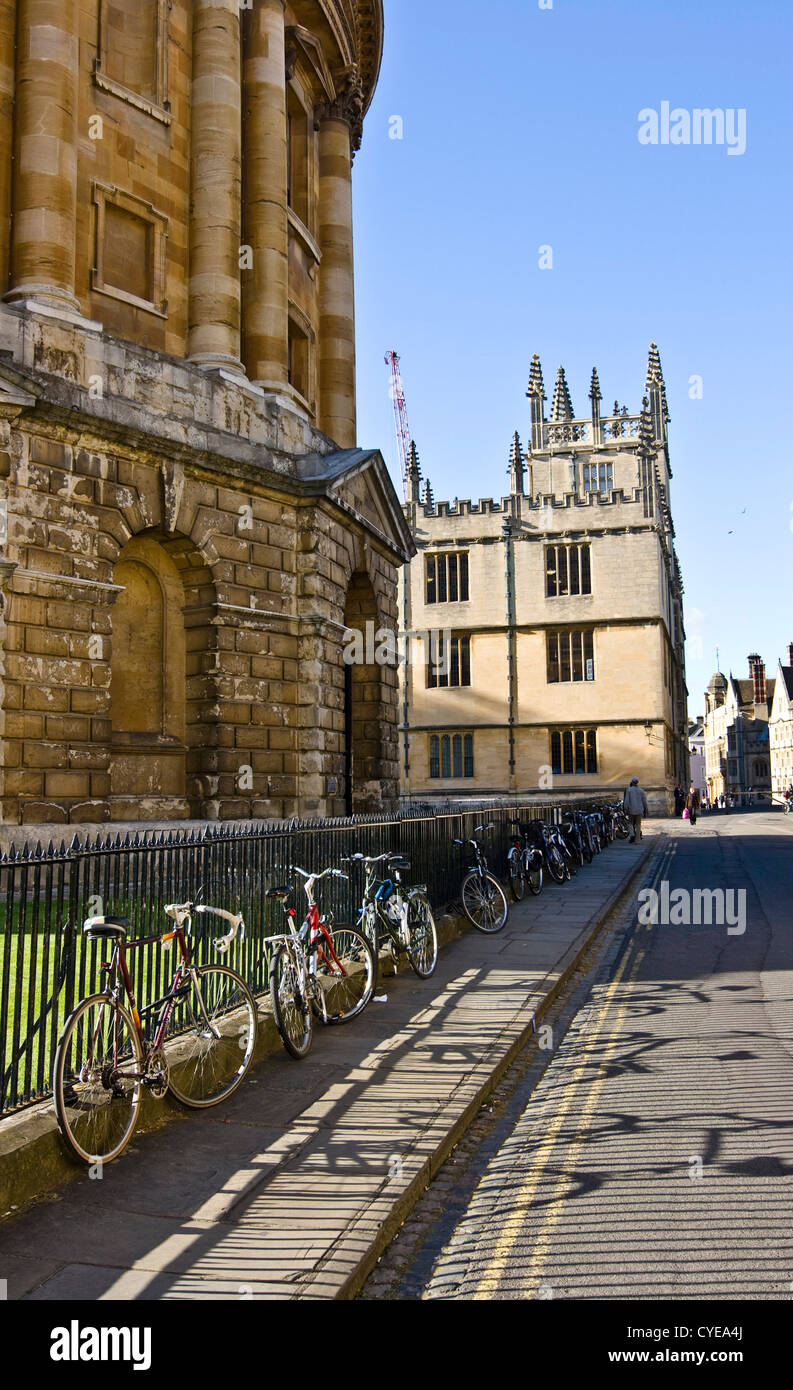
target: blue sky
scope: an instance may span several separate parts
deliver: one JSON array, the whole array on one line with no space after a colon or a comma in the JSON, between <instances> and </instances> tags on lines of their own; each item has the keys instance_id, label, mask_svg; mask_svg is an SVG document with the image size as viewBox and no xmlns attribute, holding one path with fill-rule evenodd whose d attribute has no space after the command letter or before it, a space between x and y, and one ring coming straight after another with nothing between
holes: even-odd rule
<instances>
[{"instance_id":1,"label":"blue sky","mask_svg":"<svg viewBox=\"0 0 793 1390\"><path fill-rule=\"evenodd\" d=\"M385 351L400 352L411 428L437 498L502 495L512 431L528 436L527 379L532 352L540 353L550 401L556 367L564 364L577 414L587 414L590 370L597 365L605 403L640 407L650 340L659 344L669 397L673 512L685 585L690 711L697 714L719 647L721 669L747 675L746 654L758 649L772 672L793 637L793 470L791 463L791 148L790 54L793 49L793 7L788 0L663 0L553 0L552 10L529 0L386 0L386 48L381 78L355 165L359 440L382 449L400 489ZM666 100L674 107L746 110L746 152L731 156L725 146L640 145L638 113ZM553 247L553 270L539 269L539 247ZM402 117L403 139L389 139L391 117ZM702 399L690 399L691 377L702 377Z\"/></svg>"}]
</instances>

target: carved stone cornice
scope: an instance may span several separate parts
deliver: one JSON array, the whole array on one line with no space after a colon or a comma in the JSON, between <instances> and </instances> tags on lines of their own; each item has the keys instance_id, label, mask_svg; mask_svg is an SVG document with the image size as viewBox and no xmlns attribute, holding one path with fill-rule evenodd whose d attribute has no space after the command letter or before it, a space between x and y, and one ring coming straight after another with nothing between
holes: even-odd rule
<instances>
[{"instance_id":1,"label":"carved stone cornice","mask_svg":"<svg viewBox=\"0 0 793 1390\"><path fill-rule=\"evenodd\" d=\"M334 100L322 103L315 108L315 129L325 120L334 119L346 122L350 126L351 149L353 156L360 147L362 139L364 107L364 97L363 86L357 67L354 66L336 80L337 95Z\"/></svg>"}]
</instances>

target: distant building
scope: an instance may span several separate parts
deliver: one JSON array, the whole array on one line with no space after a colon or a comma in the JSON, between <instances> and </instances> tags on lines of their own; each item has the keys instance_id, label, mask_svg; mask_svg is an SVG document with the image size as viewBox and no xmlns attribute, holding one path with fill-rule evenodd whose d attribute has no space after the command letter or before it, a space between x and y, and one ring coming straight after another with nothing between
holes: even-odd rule
<instances>
[{"instance_id":1,"label":"distant building","mask_svg":"<svg viewBox=\"0 0 793 1390\"><path fill-rule=\"evenodd\" d=\"M533 359L529 383L531 440L525 455L516 432L509 459L510 494L497 500L434 502L428 483L422 488L418 454L412 449L406 515L419 553L402 579L402 620L405 631L426 635L403 670L402 793L419 798L553 791L554 796L621 791L633 775L639 777L655 813L667 814L675 785L688 777L682 586L670 509L666 395L658 349L651 345L643 406L637 414L617 405L603 416L597 371L592 372L589 418L576 418L563 368L558 371L549 420L544 415L545 391L539 357Z\"/></svg>"},{"instance_id":2,"label":"distant building","mask_svg":"<svg viewBox=\"0 0 793 1390\"><path fill-rule=\"evenodd\" d=\"M705 693L705 749L707 796L711 802L723 795L744 806L771 798L769 722L775 686L775 680L767 680L765 666L760 655L753 654L748 657L750 673L749 679L726 678L720 671L714 674Z\"/></svg>"},{"instance_id":3,"label":"distant building","mask_svg":"<svg viewBox=\"0 0 793 1390\"><path fill-rule=\"evenodd\" d=\"M779 664L769 722L769 741L771 765L772 791L775 798L781 796L793 783L793 643L788 646L788 665Z\"/></svg>"},{"instance_id":4,"label":"distant building","mask_svg":"<svg viewBox=\"0 0 793 1390\"><path fill-rule=\"evenodd\" d=\"M704 716L702 715L693 720L689 720L688 731L688 740L690 763L689 785L693 785L702 795L707 796L705 745L705 725Z\"/></svg>"}]
</instances>

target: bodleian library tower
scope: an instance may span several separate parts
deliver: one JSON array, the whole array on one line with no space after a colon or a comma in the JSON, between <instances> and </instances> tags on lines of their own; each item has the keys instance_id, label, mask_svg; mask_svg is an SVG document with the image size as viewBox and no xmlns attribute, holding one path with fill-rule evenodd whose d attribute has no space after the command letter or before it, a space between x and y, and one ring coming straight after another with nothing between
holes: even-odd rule
<instances>
[{"instance_id":1,"label":"bodleian library tower","mask_svg":"<svg viewBox=\"0 0 793 1390\"><path fill-rule=\"evenodd\" d=\"M526 453L516 432L509 460L509 495L499 499L435 501L413 446L409 466L407 515L418 554L402 573L401 618L419 658L403 666L400 739L403 795L421 800L504 794L619 795L634 775L647 791L651 812L667 814L674 786L688 779L687 723L682 588L671 513L667 397L658 348L651 344L642 409L636 414L615 402L613 412L603 414L598 372L591 373L589 416L576 418L564 370L559 368L548 419L541 363L535 354L529 378L530 440Z\"/></svg>"}]
</instances>

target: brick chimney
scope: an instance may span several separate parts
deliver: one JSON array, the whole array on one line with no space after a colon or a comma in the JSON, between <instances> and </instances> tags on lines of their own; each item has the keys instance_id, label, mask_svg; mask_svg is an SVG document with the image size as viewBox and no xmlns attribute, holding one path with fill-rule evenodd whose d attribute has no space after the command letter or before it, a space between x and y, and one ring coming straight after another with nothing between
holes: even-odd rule
<instances>
[{"instance_id":1,"label":"brick chimney","mask_svg":"<svg viewBox=\"0 0 793 1390\"><path fill-rule=\"evenodd\" d=\"M765 665L760 655L755 653L748 657L750 675L753 681L755 705L767 703L767 690Z\"/></svg>"},{"instance_id":2,"label":"brick chimney","mask_svg":"<svg viewBox=\"0 0 793 1390\"><path fill-rule=\"evenodd\" d=\"M788 665L793 667L793 643L790 643L788 647Z\"/></svg>"}]
</instances>

